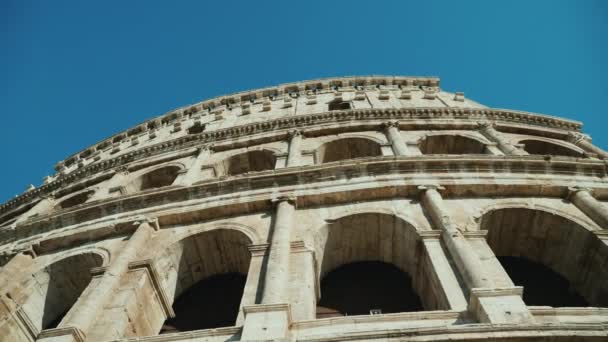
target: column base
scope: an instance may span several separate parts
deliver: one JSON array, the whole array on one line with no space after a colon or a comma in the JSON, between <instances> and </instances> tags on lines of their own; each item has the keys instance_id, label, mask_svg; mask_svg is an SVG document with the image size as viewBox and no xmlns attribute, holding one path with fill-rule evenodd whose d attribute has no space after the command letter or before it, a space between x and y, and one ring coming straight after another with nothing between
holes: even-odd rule
<instances>
[{"instance_id":1,"label":"column base","mask_svg":"<svg viewBox=\"0 0 608 342\"><path fill-rule=\"evenodd\" d=\"M469 311L482 323L502 324L517 323L529 323L535 321L522 299L523 287L516 286L507 288L473 288L470 294Z\"/></svg>"},{"instance_id":2,"label":"column base","mask_svg":"<svg viewBox=\"0 0 608 342\"><path fill-rule=\"evenodd\" d=\"M292 321L291 316L291 312L289 304L286 303L282 304L262 304L242 307L245 315L245 322L241 338L241 341L283 341L288 339L290 325Z\"/></svg>"},{"instance_id":3,"label":"column base","mask_svg":"<svg viewBox=\"0 0 608 342\"><path fill-rule=\"evenodd\" d=\"M83 332L79 329L74 327L59 327L61 328L47 329L42 331L38 336L36 341L51 342L85 342L85 336Z\"/></svg>"}]
</instances>

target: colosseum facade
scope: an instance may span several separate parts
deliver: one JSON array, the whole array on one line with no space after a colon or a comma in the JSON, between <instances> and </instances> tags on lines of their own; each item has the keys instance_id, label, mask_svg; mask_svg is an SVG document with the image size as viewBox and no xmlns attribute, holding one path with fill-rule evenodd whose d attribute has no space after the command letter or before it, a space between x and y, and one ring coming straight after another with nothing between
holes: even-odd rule
<instances>
[{"instance_id":1,"label":"colosseum facade","mask_svg":"<svg viewBox=\"0 0 608 342\"><path fill-rule=\"evenodd\" d=\"M224 96L177 109L104 140L57 163L54 175L0 206L0 340L5 341L278 341L608 341L608 153L592 144L579 122L528 112L488 108L459 93L441 91L438 78L368 76L305 81Z\"/></svg>"}]
</instances>

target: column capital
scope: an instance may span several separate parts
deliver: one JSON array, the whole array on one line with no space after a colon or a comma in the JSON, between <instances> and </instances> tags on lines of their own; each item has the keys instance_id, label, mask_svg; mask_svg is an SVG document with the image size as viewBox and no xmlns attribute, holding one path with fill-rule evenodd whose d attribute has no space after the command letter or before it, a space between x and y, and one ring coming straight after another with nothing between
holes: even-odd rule
<instances>
[{"instance_id":1,"label":"column capital","mask_svg":"<svg viewBox=\"0 0 608 342\"><path fill-rule=\"evenodd\" d=\"M495 129L496 123L492 121L481 121L477 122L477 128L481 130L491 129Z\"/></svg>"},{"instance_id":2,"label":"column capital","mask_svg":"<svg viewBox=\"0 0 608 342\"><path fill-rule=\"evenodd\" d=\"M146 223L150 225L157 232L160 228L158 220L159 219L155 217L143 216L137 216L133 222L133 226L136 226L135 229L139 226Z\"/></svg>"},{"instance_id":3,"label":"column capital","mask_svg":"<svg viewBox=\"0 0 608 342\"><path fill-rule=\"evenodd\" d=\"M589 142L591 141L591 137L589 135L577 132L571 131L569 132L568 133L567 140L572 143L576 145L577 144L584 140Z\"/></svg>"},{"instance_id":4,"label":"column capital","mask_svg":"<svg viewBox=\"0 0 608 342\"><path fill-rule=\"evenodd\" d=\"M302 136L303 132L303 131L298 129L294 129L289 131L288 131L287 135L290 140L296 137Z\"/></svg>"},{"instance_id":5,"label":"column capital","mask_svg":"<svg viewBox=\"0 0 608 342\"><path fill-rule=\"evenodd\" d=\"M263 243L259 244L251 244L247 246L248 249L251 254L252 257L257 256L263 256L267 254L269 249L270 244L268 243Z\"/></svg>"},{"instance_id":6,"label":"column capital","mask_svg":"<svg viewBox=\"0 0 608 342\"><path fill-rule=\"evenodd\" d=\"M567 192L566 199L570 201L571 201L572 196L573 196L577 193L583 191L587 192L592 195L593 195L593 191L591 188L576 186L571 186L567 188Z\"/></svg>"},{"instance_id":7,"label":"column capital","mask_svg":"<svg viewBox=\"0 0 608 342\"><path fill-rule=\"evenodd\" d=\"M395 120L390 120L382 123L381 125L383 129L387 129L391 127L394 127L399 128L399 121Z\"/></svg>"},{"instance_id":8,"label":"column capital","mask_svg":"<svg viewBox=\"0 0 608 342\"><path fill-rule=\"evenodd\" d=\"M435 190L439 192L441 192L445 190L446 188L440 185L432 184L427 184L423 185L420 185L416 188L420 191L418 192L425 192L428 190Z\"/></svg>"},{"instance_id":9,"label":"column capital","mask_svg":"<svg viewBox=\"0 0 608 342\"><path fill-rule=\"evenodd\" d=\"M129 170L127 166L123 165L121 166L117 166L119 167L115 168L115 174L119 174L120 173L125 174L129 174Z\"/></svg>"},{"instance_id":10,"label":"column capital","mask_svg":"<svg viewBox=\"0 0 608 342\"><path fill-rule=\"evenodd\" d=\"M296 202L296 196L291 194L286 194L282 195L279 195L270 199L271 204L273 204L273 206L277 206L279 203L283 202L287 202L295 206Z\"/></svg>"},{"instance_id":11,"label":"column capital","mask_svg":"<svg viewBox=\"0 0 608 342\"><path fill-rule=\"evenodd\" d=\"M202 145L198 146L196 150L197 154L200 154L206 152L212 152L213 144L205 144L207 145Z\"/></svg>"}]
</instances>

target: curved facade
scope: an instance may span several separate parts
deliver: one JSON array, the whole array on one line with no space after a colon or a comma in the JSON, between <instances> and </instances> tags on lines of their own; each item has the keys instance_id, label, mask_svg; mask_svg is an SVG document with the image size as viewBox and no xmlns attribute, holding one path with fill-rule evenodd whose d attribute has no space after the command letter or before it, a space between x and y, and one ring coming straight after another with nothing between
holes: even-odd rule
<instances>
[{"instance_id":1,"label":"curved facade","mask_svg":"<svg viewBox=\"0 0 608 342\"><path fill-rule=\"evenodd\" d=\"M4 341L230 341L276 340L303 341L474 341L605 341L608 337L608 213L607 153L592 144L578 122L538 114L486 107L459 94L441 91L438 78L370 76L307 81L219 97L176 110L119 133L57 163L56 174L0 207L0 339Z\"/></svg>"}]
</instances>

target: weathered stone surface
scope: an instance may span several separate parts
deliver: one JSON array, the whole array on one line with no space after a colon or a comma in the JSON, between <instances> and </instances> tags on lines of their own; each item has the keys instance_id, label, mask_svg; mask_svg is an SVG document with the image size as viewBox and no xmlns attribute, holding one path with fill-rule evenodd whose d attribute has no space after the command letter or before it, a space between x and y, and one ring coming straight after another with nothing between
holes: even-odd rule
<instances>
[{"instance_id":1,"label":"weathered stone surface","mask_svg":"<svg viewBox=\"0 0 608 342\"><path fill-rule=\"evenodd\" d=\"M43 184L0 206L0 341L340 341L344 340L387 341L602 341L608 339L608 190L606 152L591 143L578 122L531 113L487 108L460 94L441 91L438 78L372 76L312 80L220 97L179 109L131 128L65 159ZM384 265L402 277L395 279L381 273L339 272L345 269L356 270L363 265ZM325 280L341 273L341 288L331 288ZM551 282L535 278L537 268L552 275ZM509 260L526 260L526 267Z\"/></svg>"}]
</instances>

